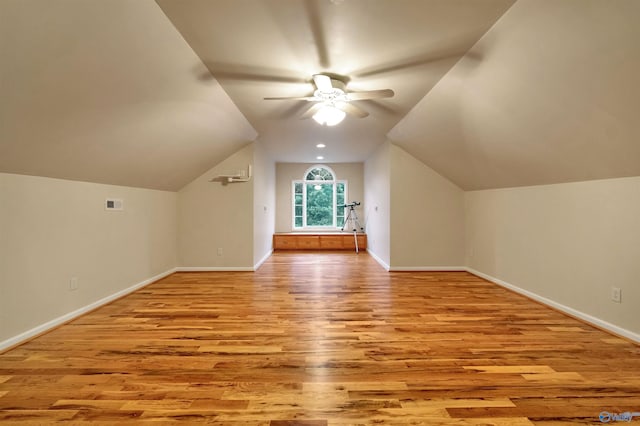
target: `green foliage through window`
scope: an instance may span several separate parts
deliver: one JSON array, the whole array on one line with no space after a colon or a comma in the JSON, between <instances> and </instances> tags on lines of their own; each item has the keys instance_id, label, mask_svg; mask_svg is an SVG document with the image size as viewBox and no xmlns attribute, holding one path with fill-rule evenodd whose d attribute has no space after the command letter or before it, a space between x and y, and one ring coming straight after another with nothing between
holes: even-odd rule
<instances>
[{"instance_id":1,"label":"green foliage through window","mask_svg":"<svg viewBox=\"0 0 640 426\"><path fill-rule=\"evenodd\" d=\"M344 208L337 207L344 204L346 199L346 181L336 181L333 172L325 167L317 166L306 172L304 181L293 181L293 216L294 228L317 227L338 228L342 226L344 219Z\"/></svg>"},{"instance_id":2,"label":"green foliage through window","mask_svg":"<svg viewBox=\"0 0 640 426\"><path fill-rule=\"evenodd\" d=\"M308 227L323 226L333 226L333 217L334 213L333 202L333 194L334 184L306 184L307 189L306 193L307 197L306 208L306 223Z\"/></svg>"}]
</instances>

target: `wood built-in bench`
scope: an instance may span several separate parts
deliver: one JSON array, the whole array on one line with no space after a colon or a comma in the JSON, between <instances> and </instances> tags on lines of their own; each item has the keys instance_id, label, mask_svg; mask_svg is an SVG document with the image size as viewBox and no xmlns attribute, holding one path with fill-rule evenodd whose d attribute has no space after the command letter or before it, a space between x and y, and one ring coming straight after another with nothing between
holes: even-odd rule
<instances>
[{"instance_id":1,"label":"wood built-in bench","mask_svg":"<svg viewBox=\"0 0 640 426\"><path fill-rule=\"evenodd\" d=\"M355 239L353 233L279 233L273 235L273 244L274 250L355 250ZM357 233L358 248L365 251L367 244L367 236L363 233Z\"/></svg>"}]
</instances>

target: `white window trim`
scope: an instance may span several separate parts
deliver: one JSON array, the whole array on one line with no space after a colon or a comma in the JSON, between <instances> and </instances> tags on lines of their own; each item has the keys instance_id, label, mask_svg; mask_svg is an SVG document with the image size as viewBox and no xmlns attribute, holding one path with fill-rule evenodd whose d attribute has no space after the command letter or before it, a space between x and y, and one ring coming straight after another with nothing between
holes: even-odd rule
<instances>
[{"instance_id":1,"label":"white window trim","mask_svg":"<svg viewBox=\"0 0 640 426\"><path fill-rule=\"evenodd\" d=\"M341 228L342 224L337 224L337 184L344 184L344 201L346 204L348 197L348 185L346 180L338 180L334 171L326 165L316 164L307 169L303 175L303 179L293 180L291 188L292 200L291 204L292 208L292 230L315 231L337 230ZM333 184L333 214L332 216L333 224L328 226L307 226L306 221L306 202L307 184L315 181L306 181L306 176L315 168L323 168L328 170L332 175L333 179L318 181L323 184ZM302 227L296 226L296 218L295 187L297 183L302 183Z\"/></svg>"}]
</instances>

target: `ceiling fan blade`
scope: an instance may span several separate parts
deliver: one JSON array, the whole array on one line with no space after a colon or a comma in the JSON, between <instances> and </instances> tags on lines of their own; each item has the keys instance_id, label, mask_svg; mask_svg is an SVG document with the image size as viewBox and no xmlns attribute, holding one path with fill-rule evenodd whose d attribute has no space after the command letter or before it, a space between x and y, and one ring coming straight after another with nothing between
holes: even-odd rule
<instances>
[{"instance_id":1,"label":"ceiling fan blade","mask_svg":"<svg viewBox=\"0 0 640 426\"><path fill-rule=\"evenodd\" d=\"M321 103L316 103L307 109L307 111L303 113L300 117L300 119L306 119L310 118L317 112L322 108L323 104Z\"/></svg>"},{"instance_id":2,"label":"ceiling fan blade","mask_svg":"<svg viewBox=\"0 0 640 426\"><path fill-rule=\"evenodd\" d=\"M379 90L375 90L356 92L348 92L347 96L349 100L363 100L372 99L389 98L394 96L394 91L390 89L383 89Z\"/></svg>"},{"instance_id":3,"label":"ceiling fan blade","mask_svg":"<svg viewBox=\"0 0 640 426\"><path fill-rule=\"evenodd\" d=\"M314 101L318 101L319 99L314 96L309 96L307 97L266 97L262 99L267 100L297 100Z\"/></svg>"},{"instance_id":4,"label":"ceiling fan blade","mask_svg":"<svg viewBox=\"0 0 640 426\"><path fill-rule=\"evenodd\" d=\"M313 77L314 82L318 90L323 91L329 91L333 88L332 86L331 79L329 76L321 74L314 74Z\"/></svg>"},{"instance_id":5,"label":"ceiling fan blade","mask_svg":"<svg viewBox=\"0 0 640 426\"><path fill-rule=\"evenodd\" d=\"M302 77L290 70L275 68L258 67L249 65L209 61L205 61L204 64L207 69L203 73L202 64L198 64L194 69L194 71L200 80L205 81L214 79L219 80L250 81L273 83L288 83L309 85L308 77Z\"/></svg>"},{"instance_id":6,"label":"ceiling fan blade","mask_svg":"<svg viewBox=\"0 0 640 426\"><path fill-rule=\"evenodd\" d=\"M323 22L319 8L318 2L315 0L306 0L304 4L306 11L308 21L308 25L315 43L318 56L319 65L323 68L329 68L330 64L328 51L326 34L323 28Z\"/></svg>"},{"instance_id":7,"label":"ceiling fan blade","mask_svg":"<svg viewBox=\"0 0 640 426\"><path fill-rule=\"evenodd\" d=\"M352 72L351 75L360 78L373 76L400 71L427 65L441 61L452 60L457 60L466 54L467 50L459 47L452 48L444 49L438 52L431 52L425 55L411 57L396 61L390 62L373 67L363 69Z\"/></svg>"},{"instance_id":8,"label":"ceiling fan blade","mask_svg":"<svg viewBox=\"0 0 640 426\"><path fill-rule=\"evenodd\" d=\"M358 118L363 118L368 117L369 113L358 107L354 105L347 102L341 102L336 104L336 107L341 110L345 112Z\"/></svg>"},{"instance_id":9,"label":"ceiling fan blade","mask_svg":"<svg viewBox=\"0 0 640 426\"><path fill-rule=\"evenodd\" d=\"M214 61L205 61L205 65L210 73L203 74L198 70L201 73L200 78L204 80L215 78L216 79L242 81L273 82L284 83L308 83L308 80L299 76L288 70L253 66L241 64L213 62Z\"/></svg>"},{"instance_id":10,"label":"ceiling fan blade","mask_svg":"<svg viewBox=\"0 0 640 426\"><path fill-rule=\"evenodd\" d=\"M392 107L387 104L377 100L364 100L362 101L369 111L376 110L383 114L389 114L396 117L399 113L399 111L396 107Z\"/></svg>"}]
</instances>

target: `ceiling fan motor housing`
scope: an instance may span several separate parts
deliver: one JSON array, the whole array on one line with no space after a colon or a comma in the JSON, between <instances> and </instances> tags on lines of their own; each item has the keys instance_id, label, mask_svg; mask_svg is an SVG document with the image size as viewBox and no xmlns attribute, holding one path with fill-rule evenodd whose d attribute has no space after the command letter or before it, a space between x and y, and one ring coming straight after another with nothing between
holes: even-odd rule
<instances>
[{"instance_id":1,"label":"ceiling fan motor housing","mask_svg":"<svg viewBox=\"0 0 640 426\"><path fill-rule=\"evenodd\" d=\"M345 86L344 82L335 79L331 79L332 88L323 89L318 89L314 92L314 96L318 98L323 101L328 102L347 101L347 97L345 91Z\"/></svg>"}]
</instances>

